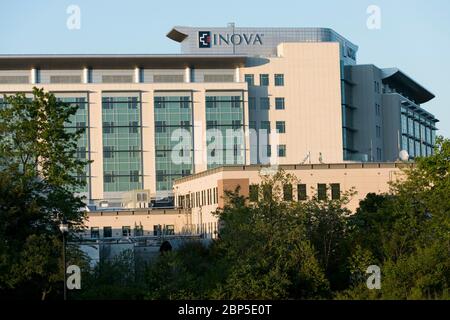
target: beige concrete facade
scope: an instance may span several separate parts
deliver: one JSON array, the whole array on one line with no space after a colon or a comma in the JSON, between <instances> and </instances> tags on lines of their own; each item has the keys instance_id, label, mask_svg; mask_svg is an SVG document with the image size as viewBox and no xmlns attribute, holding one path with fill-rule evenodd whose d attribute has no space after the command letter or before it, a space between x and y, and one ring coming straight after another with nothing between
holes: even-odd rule
<instances>
[{"instance_id":1,"label":"beige concrete facade","mask_svg":"<svg viewBox=\"0 0 450 320\"><path fill-rule=\"evenodd\" d=\"M256 98L256 110L250 109L250 119L257 122L258 129L261 121L271 121L271 131L275 131L276 121L284 121L286 125L286 133L278 134L279 144L286 145L287 155L278 159L279 164L287 164L300 163L310 153L311 163L319 163L320 152L324 163L339 163L343 161L341 102L340 66L339 43L283 43L278 46L278 57L267 58L268 63L241 69L241 79L247 74L255 74L255 86L249 86L249 96ZM275 97L281 97L285 99L285 110L275 110ZM270 109L262 111L259 100L267 96L270 100ZM284 74L284 86L275 86L274 79L274 74ZM269 86L260 86L259 74L269 74ZM272 153L276 152L274 143L272 140ZM252 164L257 162L253 159Z\"/></svg>"},{"instance_id":2,"label":"beige concrete facade","mask_svg":"<svg viewBox=\"0 0 450 320\"><path fill-rule=\"evenodd\" d=\"M194 122L198 127L193 129L201 129L200 134L201 139L194 139L194 146L196 162L193 172L200 172L206 170L207 162L198 159L204 159L206 152L205 123L205 92L210 91L227 91L232 90L246 92L247 84L243 82L235 83L167 83L149 84L145 83L117 84L47 84L27 85L23 84L7 85L0 84L0 94L12 94L16 92L22 92L31 93L33 86L43 88L60 96L70 97L79 93L87 93L89 104L90 156L91 161L91 190L90 199L105 199L103 187L103 152L102 129L102 93L109 92L140 93L142 97L142 132L143 164L143 186L153 194L155 190L155 135L154 118L153 97L154 91L165 91L169 92L180 91L193 92L193 112Z\"/></svg>"},{"instance_id":3,"label":"beige concrete facade","mask_svg":"<svg viewBox=\"0 0 450 320\"><path fill-rule=\"evenodd\" d=\"M249 121L256 121L259 130L261 121L270 121L271 131L275 132L276 121L285 121L286 133L277 134L277 141L271 141L273 155L277 153L277 144L286 145L286 156L275 159L279 164L299 163L309 154L311 163L318 163L320 153L325 163L343 162L342 142L339 43L285 43L278 46L278 56L250 61L248 67L236 61L234 66L224 70L217 61L217 69L210 65L208 69L201 69L194 71L187 67L176 69L141 69L144 75L156 73L182 75L183 82L169 83L149 83L139 78L139 68L131 67L127 69L109 70L102 66L98 69L93 69L92 82L100 80L102 74L109 79L116 77L130 77L132 83L74 83L0 84L0 93L31 92L33 86L41 87L62 97L70 97L81 93L86 95L88 101L90 158L93 162L90 166L90 192L87 196L91 201L107 199L113 196L120 198L123 193L106 194L104 188L103 165L102 94L137 94L141 96L142 162L143 189L154 195L156 189L155 146L155 124L153 98L155 92L191 92L193 101L192 108L194 130L193 149L194 165L192 173L202 172L207 169L206 156L206 108L205 97L208 91L242 92L244 104L243 127L245 131L244 149L245 155L243 164L258 163L258 159L250 153ZM227 76L232 75L231 82L214 83L210 82L194 82L201 79L200 75L218 73ZM56 69L52 64L51 68L39 70L42 80L51 79L52 75L73 74L76 70L65 71ZM275 110L275 97L285 98L285 110ZM262 110L259 104L260 98L270 98L270 110ZM269 86L259 86L259 74L267 74L269 78ZM284 75L284 86L275 86L274 79L275 74ZM244 80L246 74L254 74L255 84L250 87ZM249 96L257 100L256 109L248 109ZM83 82L88 82L87 68L80 68L79 73L83 75ZM33 68L33 82L37 82L37 68ZM162 57L157 63L163 64L172 59ZM0 70L0 74L14 74L14 72Z\"/></svg>"},{"instance_id":4,"label":"beige concrete facade","mask_svg":"<svg viewBox=\"0 0 450 320\"><path fill-rule=\"evenodd\" d=\"M124 228L130 228L132 237L136 227L142 227L144 236L153 236L158 225L163 231L167 226L177 235L203 234L208 238L213 238L217 236L218 224L218 217L214 212L219 208L223 208L225 201L225 191L233 191L239 186L241 195L248 197L250 185L260 184L262 180L262 169L268 168L257 165L250 166L229 166L212 169L175 181L174 188L177 209L166 209L90 212L86 221L86 231L83 236L90 238L92 233L92 228L98 228L99 236L103 238L103 231L106 226L112 228L112 237L122 237ZM279 168L297 178L297 185L293 185L293 201L298 201L297 194L297 186L305 183L307 199L317 195L317 184L327 184L327 198L331 198L330 184L338 184L341 193L352 190L357 191L347 206L353 213L368 193L389 193L389 183L402 177L401 169L409 165L398 163L372 163L356 164L298 165L284 165Z\"/></svg>"},{"instance_id":5,"label":"beige concrete facade","mask_svg":"<svg viewBox=\"0 0 450 320\"><path fill-rule=\"evenodd\" d=\"M129 236L136 236L136 229L142 228L142 232L139 236L158 236L162 235L157 231L170 230L167 235L171 235L171 232L176 235L197 234L196 225L192 225L191 217L191 213L189 209L169 209L165 210L160 209L156 210L141 210L119 211L101 211L88 213L87 218L85 221L86 230L81 236L89 238L94 237L93 230L98 229L100 239L105 237L105 228L111 228L111 238L122 238L129 228L130 232Z\"/></svg>"},{"instance_id":6,"label":"beige concrete facade","mask_svg":"<svg viewBox=\"0 0 450 320\"><path fill-rule=\"evenodd\" d=\"M326 184L328 199L331 195L330 184L339 184L340 193L354 189L356 193L347 206L353 213L359 205L360 201L365 198L368 193L389 193L389 183L398 179L402 176L401 168L409 165L400 163L361 163L345 164L292 165L284 165L279 168L299 179L297 184L305 184L308 199L315 196L317 192L318 184ZM174 187L176 198L176 204L180 207L189 207L192 211L192 223L199 222L217 223L217 216L211 213L224 205L224 194L226 190L233 191L240 185L240 195L249 196L249 185L260 184L262 180L261 171L264 167L257 165L251 166L229 166L214 169L175 181ZM201 197L204 193L217 192L217 198ZM297 185L293 185L293 200L298 202L297 193ZM194 199L194 201L186 201L186 199Z\"/></svg>"}]
</instances>

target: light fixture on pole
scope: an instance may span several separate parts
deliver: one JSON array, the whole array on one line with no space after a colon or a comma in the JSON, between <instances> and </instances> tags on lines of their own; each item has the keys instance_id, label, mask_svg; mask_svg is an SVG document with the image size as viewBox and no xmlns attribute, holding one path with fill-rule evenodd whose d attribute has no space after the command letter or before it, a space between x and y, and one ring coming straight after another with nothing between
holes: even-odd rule
<instances>
[{"instance_id":1,"label":"light fixture on pole","mask_svg":"<svg viewBox=\"0 0 450 320\"><path fill-rule=\"evenodd\" d=\"M66 287L67 286L66 281L66 257L65 239L65 235L68 233L69 229L68 224L65 218L63 218L60 224L59 228L62 234L62 254L63 262L64 286L64 291L63 289L64 295L64 300L67 300L67 296Z\"/></svg>"}]
</instances>

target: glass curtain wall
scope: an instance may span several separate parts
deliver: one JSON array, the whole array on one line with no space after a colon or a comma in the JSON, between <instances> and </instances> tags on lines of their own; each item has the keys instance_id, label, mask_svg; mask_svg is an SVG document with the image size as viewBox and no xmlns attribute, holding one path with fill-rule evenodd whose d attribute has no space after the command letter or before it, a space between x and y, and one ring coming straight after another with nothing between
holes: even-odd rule
<instances>
[{"instance_id":1,"label":"glass curtain wall","mask_svg":"<svg viewBox=\"0 0 450 320\"><path fill-rule=\"evenodd\" d=\"M172 192L173 180L189 175L193 172L193 115L192 92L155 92L154 97L155 141L156 181L156 191L163 191ZM177 155L173 155L172 152L177 145L182 147L177 151Z\"/></svg>"},{"instance_id":2,"label":"glass curtain wall","mask_svg":"<svg viewBox=\"0 0 450 320\"><path fill-rule=\"evenodd\" d=\"M142 189L143 185L142 154L142 135L141 106L140 93L133 92L129 93L103 93L102 98L103 143L103 154L104 188L104 192L121 192Z\"/></svg>"},{"instance_id":3,"label":"glass curtain wall","mask_svg":"<svg viewBox=\"0 0 450 320\"><path fill-rule=\"evenodd\" d=\"M81 160L85 161L90 159L89 152L90 152L89 139L89 105L87 95L88 94L85 93L81 94L68 95L62 94L55 94L57 100L72 105L78 106L77 112L69 118L69 123L64 124L68 132L73 132L81 130L83 131L77 142L77 148L76 157ZM90 164L87 164L84 169L83 174L77 177L87 184L78 191L81 193L88 193L90 186Z\"/></svg>"},{"instance_id":4,"label":"glass curtain wall","mask_svg":"<svg viewBox=\"0 0 450 320\"><path fill-rule=\"evenodd\" d=\"M207 142L207 169L225 165L245 164L245 158L244 121L244 111L243 92L207 92L206 97L206 129L215 131L221 135L221 144L216 142L216 137Z\"/></svg>"}]
</instances>

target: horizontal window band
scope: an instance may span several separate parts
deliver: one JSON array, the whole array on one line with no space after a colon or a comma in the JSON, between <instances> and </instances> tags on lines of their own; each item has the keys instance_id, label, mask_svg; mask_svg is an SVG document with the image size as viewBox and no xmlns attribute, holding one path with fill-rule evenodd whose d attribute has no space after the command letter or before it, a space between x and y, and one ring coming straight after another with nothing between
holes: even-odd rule
<instances>
[{"instance_id":1,"label":"horizontal window band","mask_svg":"<svg viewBox=\"0 0 450 320\"><path fill-rule=\"evenodd\" d=\"M92 127L87 126L66 126L63 128L70 129L88 129Z\"/></svg>"},{"instance_id":2,"label":"horizontal window band","mask_svg":"<svg viewBox=\"0 0 450 320\"><path fill-rule=\"evenodd\" d=\"M143 126L138 124L139 125L116 125L118 126L114 125L112 126L110 125L104 125L101 127L106 128L140 128Z\"/></svg>"},{"instance_id":3,"label":"horizontal window band","mask_svg":"<svg viewBox=\"0 0 450 320\"><path fill-rule=\"evenodd\" d=\"M126 152L131 153L135 153L142 152L144 151L140 149L138 150L103 150L104 153L124 153Z\"/></svg>"},{"instance_id":4,"label":"horizontal window band","mask_svg":"<svg viewBox=\"0 0 450 320\"><path fill-rule=\"evenodd\" d=\"M135 101L121 102L112 102L102 101L103 107L106 105L115 105L115 104L119 105L128 104L126 105L131 104L138 104L142 103L139 101Z\"/></svg>"},{"instance_id":5,"label":"horizontal window band","mask_svg":"<svg viewBox=\"0 0 450 320\"><path fill-rule=\"evenodd\" d=\"M155 123L155 127L158 128L173 128L190 127L194 127L194 125L193 124L185 125L156 125Z\"/></svg>"},{"instance_id":6,"label":"horizontal window band","mask_svg":"<svg viewBox=\"0 0 450 320\"><path fill-rule=\"evenodd\" d=\"M117 177L124 176L143 176L143 173L141 172L139 172L135 174L132 174L128 173L126 174L112 173L116 171L111 172L105 171L103 172L104 176L113 176ZM124 172L128 172L130 171L126 171Z\"/></svg>"}]
</instances>

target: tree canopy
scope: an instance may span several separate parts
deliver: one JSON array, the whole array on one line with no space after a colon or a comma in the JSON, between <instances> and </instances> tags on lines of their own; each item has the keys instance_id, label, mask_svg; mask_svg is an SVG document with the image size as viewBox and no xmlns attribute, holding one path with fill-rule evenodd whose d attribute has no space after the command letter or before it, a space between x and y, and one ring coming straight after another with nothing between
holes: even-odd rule
<instances>
[{"instance_id":1,"label":"tree canopy","mask_svg":"<svg viewBox=\"0 0 450 320\"><path fill-rule=\"evenodd\" d=\"M80 209L84 207L83 199L75 193L85 183L77 177L83 174L83 169L87 162L76 157L77 141L81 132L77 130L71 132L67 128L78 107L61 102L52 94L34 87L31 98L22 93L4 97L4 102L0 108L0 291L0 295L19 298L34 297L44 299L50 296L58 296L58 292L62 290L63 267L61 261L61 236L58 227L61 220L66 219L73 231L83 228L84 212Z\"/></svg>"}]
</instances>

